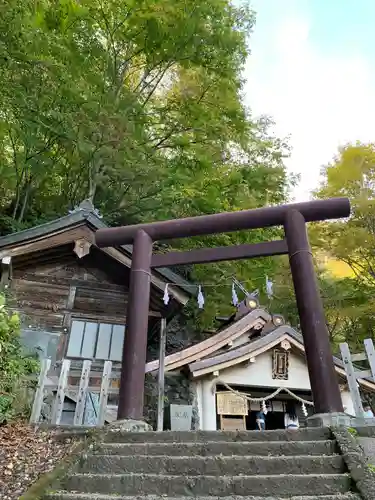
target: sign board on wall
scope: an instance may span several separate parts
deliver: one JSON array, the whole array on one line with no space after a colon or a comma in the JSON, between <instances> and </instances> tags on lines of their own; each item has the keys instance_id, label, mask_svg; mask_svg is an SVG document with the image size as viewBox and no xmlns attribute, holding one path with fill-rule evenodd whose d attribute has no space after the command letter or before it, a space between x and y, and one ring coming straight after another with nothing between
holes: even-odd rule
<instances>
[{"instance_id":1,"label":"sign board on wall","mask_svg":"<svg viewBox=\"0 0 375 500\"><path fill-rule=\"evenodd\" d=\"M277 412L284 412L284 403L281 401L275 400L277 401L271 401L271 407L272 411Z\"/></svg>"},{"instance_id":2,"label":"sign board on wall","mask_svg":"<svg viewBox=\"0 0 375 500\"><path fill-rule=\"evenodd\" d=\"M244 417L235 417L229 418L222 416L220 418L221 424L220 426L221 430L232 431L242 430L246 430L246 421Z\"/></svg>"},{"instance_id":3,"label":"sign board on wall","mask_svg":"<svg viewBox=\"0 0 375 500\"><path fill-rule=\"evenodd\" d=\"M246 399L233 393L228 391L229 392L221 392L217 393L217 415L239 415L243 416L248 414L248 403Z\"/></svg>"},{"instance_id":4,"label":"sign board on wall","mask_svg":"<svg viewBox=\"0 0 375 500\"><path fill-rule=\"evenodd\" d=\"M182 405L170 404L170 411L171 431L190 431L192 423L192 405Z\"/></svg>"}]
</instances>

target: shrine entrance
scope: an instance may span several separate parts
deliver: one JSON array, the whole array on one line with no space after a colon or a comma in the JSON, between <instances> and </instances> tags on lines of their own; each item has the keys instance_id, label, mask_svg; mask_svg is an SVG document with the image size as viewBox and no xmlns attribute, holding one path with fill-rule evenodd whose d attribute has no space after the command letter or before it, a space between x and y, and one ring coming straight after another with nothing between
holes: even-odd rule
<instances>
[{"instance_id":1,"label":"shrine entrance","mask_svg":"<svg viewBox=\"0 0 375 500\"><path fill-rule=\"evenodd\" d=\"M219 384L216 390L216 425L217 430L257 430L256 419L257 414L262 408L261 400L265 397L267 410L266 419L266 430L281 430L285 428L285 423L284 418L288 401L294 401L299 424L301 428L306 426L306 419L313 414L313 409L311 406L303 407L291 396L284 392L278 394L275 398L267 399L274 391L274 388L268 387L253 387L249 386L233 387L237 394L228 390ZM311 400L311 391L299 391L294 390L293 393L304 400ZM251 397L258 401L250 401Z\"/></svg>"},{"instance_id":2,"label":"shrine entrance","mask_svg":"<svg viewBox=\"0 0 375 500\"><path fill-rule=\"evenodd\" d=\"M99 248L133 244L129 299L127 313L127 327L123 351L118 413L118 419L143 419L143 408L150 284L150 269L187 264L193 264L288 254L302 330L311 386L316 413L341 413L343 410L322 303L319 293L306 227L307 222L341 218L350 216L350 203L346 197L287 205L202 216L115 228L99 229L96 233L96 244ZM183 252L172 252L164 254L153 254L153 243L157 241L269 227L284 226L285 239L254 244L202 249Z\"/></svg>"}]
</instances>

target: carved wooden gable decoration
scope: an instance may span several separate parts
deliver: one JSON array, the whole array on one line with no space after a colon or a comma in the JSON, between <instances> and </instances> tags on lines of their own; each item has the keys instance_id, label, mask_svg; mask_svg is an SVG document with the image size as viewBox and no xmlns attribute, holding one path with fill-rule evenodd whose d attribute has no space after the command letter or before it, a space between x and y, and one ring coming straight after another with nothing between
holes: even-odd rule
<instances>
[{"instance_id":1,"label":"carved wooden gable decoration","mask_svg":"<svg viewBox=\"0 0 375 500\"><path fill-rule=\"evenodd\" d=\"M280 380L288 380L289 362L289 353L287 350L280 348L276 348L273 350L272 361L272 378Z\"/></svg>"}]
</instances>

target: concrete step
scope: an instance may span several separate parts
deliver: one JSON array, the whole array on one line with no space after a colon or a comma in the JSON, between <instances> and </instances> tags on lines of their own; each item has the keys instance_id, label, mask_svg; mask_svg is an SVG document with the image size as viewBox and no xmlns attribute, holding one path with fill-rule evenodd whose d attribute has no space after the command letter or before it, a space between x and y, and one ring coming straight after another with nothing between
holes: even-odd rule
<instances>
[{"instance_id":1,"label":"concrete step","mask_svg":"<svg viewBox=\"0 0 375 500\"><path fill-rule=\"evenodd\" d=\"M279 475L245 476L232 477L228 476L219 477L215 476L174 476L158 474L151 475L137 474L71 474L62 481L62 487L67 491L86 493L99 493L123 495L127 496L136 495L207 496L214 496L223 497L235 495L246 496L251 492L255 496L280 496L307 495L314 491L315 496L324 495L331 495L349 492L351 485L350 475L342 474L327 475L323 474L311 475Z\"/></svg>"},{"instance_id":2,"label":"concrete step","mask_svg":"<svg viewBox=\"0 0 375 500\"><path fill-rule=\"evenodd\" d=\"M338 474L346 471L343 459L340 455L322 456L281 456L277 457L261 456L212 456L208 457L190 456L181 456L175 457L146 455L130 456L90 455L78 464L75 471L81 473L125 474L134 473L143 474L186 475L190 476L205 475L232 476L241 475L310 474Z\"/></svg>"},{"instance_id":3,"label":"concrete step","mask_svg":"<svg viewBox=\"0 0 375 500\"><path fill-rule=\"evenodd\" d=\"M45 500L192 500L192 497L182 497L148 496L124 496L100 494L80 493L70 493L62 491L50 494L45 497ZM310 496L289 496L285 497L277 496L251 496L211 497L195 497L195 500L361 500L360 496L354 493L346 493L346 494Z\"/></svg>"},{"instance_id":4,"label":"concrete step","mask_svg":"<svg viewBox=\"0 0 375 500\"><path fill-rule=\"evenodd\" d=\"M307 428L296 431L277 430L260 432L256 431L186 431L144 432L136 433L111 430L105 433L104 437L104 441L113 443L134 442L132 443L142 442L155 443L160 442L164 443L171 442L181 443L186 442L222 442L253 441L313 441L330 439L332 436L329 429L321 428Z\"/></svg>"},{"instance_id":5,"label":"concrete step","mask_svg":"<svg viewBox=\"0 0 375 500\"><path fill-rule=\"evenodd\" d=\"M278 456L285 455L289 456L296 455L331 455L337 451L337 445L335 441L329 440L323 441L272 441L236 442L176 443L107 443L99 445L95 448L94 452L102 455L112 455L131 456L144 455L191 456L214 456L219 455L230 456L234 455L238 456L247 455L265 456L272 455Z\"/></svg>"}]
</instances>

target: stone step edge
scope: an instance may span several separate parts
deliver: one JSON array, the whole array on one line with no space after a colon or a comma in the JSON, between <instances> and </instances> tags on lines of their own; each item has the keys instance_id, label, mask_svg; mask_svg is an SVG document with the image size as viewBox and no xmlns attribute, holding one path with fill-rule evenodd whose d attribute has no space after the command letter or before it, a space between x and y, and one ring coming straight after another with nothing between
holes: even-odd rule
<instances>
[{"instance_id":1,"label":"stone step edge","mask_svg":"<svg viewBox=\"0 0 375 500\"><path fill-rule=\"evenodd\" d=\"M178 431L148 432L136 433L123 431L116 429L110 429L102 434L103 441L108 442L112 442L116 440L128 442L173 442L198 441L229 442L247 440L263 440L267 441L274 440L313 440L318 441L326 439L333 439L330 429L318 428L309 428L297 431L276 430L266 431L262 432L262 438L259 434L259 431L255 430L234 432L222 431Z\"/></svg>"},{"instance_id":2,"label":"stone step edge","mask_svg":"<svg viewBox=\"0 0 375 500\"><path fill-rule=\"evenodd\" d=\"M223 454L217 455L179 455L175 456L161 455L137 454L137 456L133 457L129 455L111 455L107 453L90 453L86 456L92 458L99 458L108 457L118 459L131 459L136 460L139 458L143 459L147 458L168 460L174 461L185 460L187 459L192 461L199 460L209 460L234 459L236 460L241 459L245 460L254 459L267 461L268 460L285 460L306 459L308 458L314 460L321 458L335 458L343 456L337 453L313 455L309 454L287 455L227 455Z\"/></svg>"},{"instance_id":3,"label":"stone step edge","mask_svg":"<svg viewBox=\"0 0 375 500\"><path fill-rule=\"evenodd\" d=\"M344 494L312 496L291 496L284 497L266 496L235 496L225 497L209 496L187 497L181 496L177 497L149 495L139 496L125 496L100 494L96 493L74 493L63 491L58 491L47 495L47 499L84 500L134 500L135 498L138 500L192 500L193 497L196 500L361 500L359 494L349 492Z\"/></svg>"},{"instance_id":4,"label":"stone step edge","mask_svg":"<svg viewBox=\"0 0 375 500\"><path fill-rule=\"evenodd\" d=\"M155 436L187 434L202 435L224 435L222 434L231 435L236 435L257 434L260 432L256 429L244 430L195 430L187 431L165 430L161 432L155 431L130 432L126 430L122 430L115 427L109 428L105 426L105 433L116 433L125 435L140 436L148 436L153 435ZM304 427L297 430L275 429L262 431L267 434L277 434L294 432L303 433L312 433L321 434L330 432L330 427Z\"/></svg>"},{"instance_id":5,"label":"stone step edge","mask_svg":"<svg viewBox=\"0 0 375 500\"><path fill-rule=\"evenodd\" d=\"M186 475L161 474L141 473L125 473L121 474L101 473L71 473L66 477L91 477L108 478L131 477L136 477L143 478L147 477L154 478L164 478L169 480L181 478L195 480L202 477L219 480L223 478L231 478L235 480L248 478L252 480L255 478L279 478L283 477L298 478L330 478L335 477L339 478L344 477L350 477L350 473L318 474L268 474L246 475L229 476L225 475L220 476L207 474L190 476Z\"/></svg>"},{"instance_id":6,"label":"stone step edge","mask_svg":"<svg viewBox=\"0 0 375 500\"><path fill-rule=\"evenodd\" d=\"M262 441L258 440L250 441L195 441L170 442L166 441L150 442L139 442L135 441L123 442L101 442L98 447L104 446L117 447L148 446L179 446L183 445L192 446L209 445L213 444L217 445L236 444L246 445L253 444L261 445L262 444L267 445L276 443L280 445L284 444L305 444L307 445L321 443L335 443L335 439L325 439L323 440L295 440L297 441L288 440L284 441L280 440L271 441L271 440Z\"/></svg>"}]
</instances>

